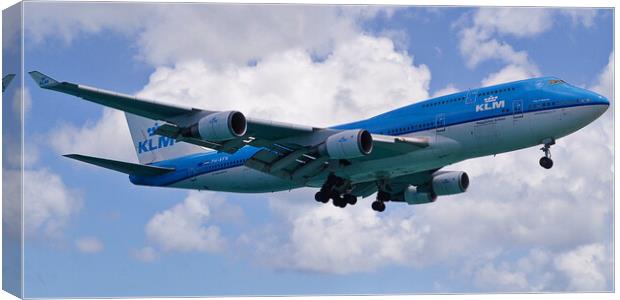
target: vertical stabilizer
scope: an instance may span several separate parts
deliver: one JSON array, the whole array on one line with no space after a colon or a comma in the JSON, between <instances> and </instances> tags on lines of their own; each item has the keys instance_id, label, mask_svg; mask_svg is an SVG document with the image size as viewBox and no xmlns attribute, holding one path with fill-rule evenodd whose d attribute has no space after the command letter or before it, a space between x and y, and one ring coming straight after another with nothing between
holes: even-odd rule
<instances>
[{"instance_id":1,"label":"vertical stabilizer","mask_svg":"<svg viewBox=\"0 0 620 300\"><path fill-rule=\"evenodd\" d=\"M191 154L209 151L199 147L188 143L178 142L174 139L155 134L156 128L164 123L161 121L157 121L127 113L125 113L127 121L138 159L141 164L148 164L160 161L167 160Z\"/></svg>"}]
</instances>

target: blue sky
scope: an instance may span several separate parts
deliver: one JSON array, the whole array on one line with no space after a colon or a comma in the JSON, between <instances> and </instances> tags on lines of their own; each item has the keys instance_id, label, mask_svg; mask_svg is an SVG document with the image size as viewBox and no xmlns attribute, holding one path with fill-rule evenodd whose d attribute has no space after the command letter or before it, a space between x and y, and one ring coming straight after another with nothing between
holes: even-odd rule
<instances>
[{"instance_id":1,"label":"blue sky","mask_svg":"<svg viewBox=\"0 0 620 300\"><path fill-rule=\"evenodd\" d=\"M26 79L31 104L26 114L27 178L32 178L31 194L26 195L25 231L25 297L100 296L355 294L511 291L611 290L611 254L613 133L611 111L581 134L576 134L554 148L554 159L559 166L547 175L537 165L537 148L465 162L454 167L472 173L472 189L466 194L447 197L427 206L391 205L383 215L374 214L367 199L349 210L315 204L311 190L255 195L202 192L132 186L124 175L82 165L59 156L70 151L136 162L124 120L111 110L65 95L39 89ZM56 4L32 2L26 4L25 70L39 70L56 78L122 92L213 109L238 109L249 115L319 125L334 124L368 116L433 95L533 76L552 75L611 97L613 69L612 10L565 10L555 9L380 7L258 7L191 5ZM339 98L334 91L346 91L348 98ZM178 219L189 220L186 227L178 226ZM596 161L583 157L596 154Z\"/></svg>"}]
</instances>

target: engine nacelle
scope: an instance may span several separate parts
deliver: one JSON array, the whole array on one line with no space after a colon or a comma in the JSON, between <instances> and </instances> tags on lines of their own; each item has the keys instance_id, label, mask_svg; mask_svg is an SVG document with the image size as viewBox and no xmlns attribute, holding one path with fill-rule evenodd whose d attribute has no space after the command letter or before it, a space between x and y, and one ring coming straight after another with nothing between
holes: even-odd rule
<instances>
[{"instance_id":1,"label":"engine nacelle","mask_svg":"<svg viewBox=\"0 0 620 300\"><path fill-rule=\"evenodd\" d=\"M370 154L373 148L373 140L371 134L366 130L347 130L335 134L328 137L326 140L322 150L332 159L349 159L359 157Z\"/></svg>"},{"instance_id":2,"label":"engine nacelle","mask_svg":"<svg viewBox=\"0 0 620 300\"><path fill-rule=\"evenodd\" d=\"M188 135L192 137L199 138L209 141L224 141L243 136L247 130L247 122L245 117L241 112L235 111L225 111L208 115L199 120L198 123L190 127Z\"/></svg>"},{"instance_id":3,"label":"engine nacelle","mask_svg":"<svg viewBox=\"0 0 620 300\"><path fill-rule=\"evenodd\" d=\"M403 200L410 205L422 204L427 203L433 202L437 199L437 195L431 192L422 192L418 191L417 187L413 186L408 186L403 192Z\"/></svg>"},{"instance_id":4,"label":"engine nacelle","mask_svg":"<svg viewBox=\"0 0 620 300\"><path fill-rule=\"evenodd\" d=\"M459 171L450 171L439 173L433 177L431 184L432 184L432 188L435 194L440 196L443 195L449 195L461 193L466 191L469 185L469 178L467 173Z\"/></svg>"}]
</instances>

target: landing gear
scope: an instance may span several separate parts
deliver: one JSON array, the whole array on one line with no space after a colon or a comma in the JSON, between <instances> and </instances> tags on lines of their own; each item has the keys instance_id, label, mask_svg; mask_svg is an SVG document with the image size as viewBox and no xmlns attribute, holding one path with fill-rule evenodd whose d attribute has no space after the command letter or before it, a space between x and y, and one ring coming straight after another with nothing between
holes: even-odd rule
<instances>
[{"instance_id":1,"label":"landing gear","mask_svg":"<svg viewBox=\"0 0 620 300\"><path fill-rule=\"evenodd\" d=\"M373 202L371 206L373 210L377 211L378 212L382 212L385 210L386 206L385 207L385 202L390 200L390 193L389 193L385 191L379 190L377 194L377 200Z\"/></svg>"},{"instance_id":2,"label":"landing gear","mask_svg":"<svg viewBox=\"0 0 620 300\"><path fill-rule=\"evenodd\" d=\"M323 191L318 191L320 192L315 193L315 199L317 202L326 203L328 202L330 197L329 197L328 193Z\"/></svg>"},{"instance_id":3,"label":"landing gear","mask_svg":"<svg viewBox=\"0 0 620 300\"><path fill-rule=\"evenodd\" d=\"M545 157L541 157L539 161L539 163L543 168L548 169L552 168L553 164L553 160L551 158Z\"/></svg>"},{"instance_id":4,"label":"landing gear","mask_svg":"<svg viewBox=\"0 0 620 300\"><path fill-rule=\"evenodd\" d=\"M379 190L377 194L377 201L384 202L389 201L390 197L390 194L387 192Z\"/></svg>"},{"instance_id":5,"label":"landing gear","mask_svg":"<svg viewBox=\"0 0 620 300\"><path fill-rule=\"evenodd\" d=\"M343 179L334 175L335 174L330 174L325 182L321 188L320 191L315 194L315 200L322 203L327 203L331 198L333 206L344 208L347 204L352 205L357 204L357 197L349 193L351 189L350 183Z\"/></svg>"},{"instance_id":6,"label":"landing gear","mask_svg":"<svg viewBox=\"0 0 620 300\"><path fill-rule=\"evenodd\" d=\"M345 194L343 197L344 201L350 205L355 205L357 202L357 197L351 194Z\"/></svg>"},{"instance_id":7,"label":"landing gear","mask_svg":"<svg viewBox=\"0 0 620 300\"><path fill-rule=\"evenodd\" d=\"M378 212L382 212L384 211L386 207L384 202L382 201L377 200L372 203L372 209Z\"/></svg>"},{"instance_id":8,"label":"landing gear","mask_svg":"<svg viewBox=\"0 0 620 300\"><path fill-rule=\"evenodd\" d=\"M347 203L343 196L337 196L333 198L333 205L337 207L343 208L346 207Z\"/></svg>"},{"instance_id":9,"label":"landing gear","mask_svg":"<svg viewBox=\"0 0 620 300\"><path fill-rule=\"evenodd\" d=\"M548 169L552 168L553 164L553 160L551 158L550 146L555 144L554 140L550 138L546 138L548 139L543 140L544 145L541 149L544 153L544 157L540 158L539 162L540 166L546 169Z\"/></svg>"}]
</instances>

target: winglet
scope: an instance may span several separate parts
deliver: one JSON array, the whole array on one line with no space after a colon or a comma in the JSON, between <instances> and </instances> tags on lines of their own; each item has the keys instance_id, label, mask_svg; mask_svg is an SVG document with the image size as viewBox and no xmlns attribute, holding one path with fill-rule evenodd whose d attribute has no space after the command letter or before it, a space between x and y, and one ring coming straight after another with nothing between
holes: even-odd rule
<instances>
[{"instance_id":1,"label":"winglet","mask_svg":"<svg viewBox=\"0 0 620 300\"><path fill-rule=\"evenodd\" d=\"M29 72L30 75L38 85L42 88L50 88L55 86L59 84L59 82L48 76L40 72L36 71L33 71Z\"/></svg>"}]
</instances>

